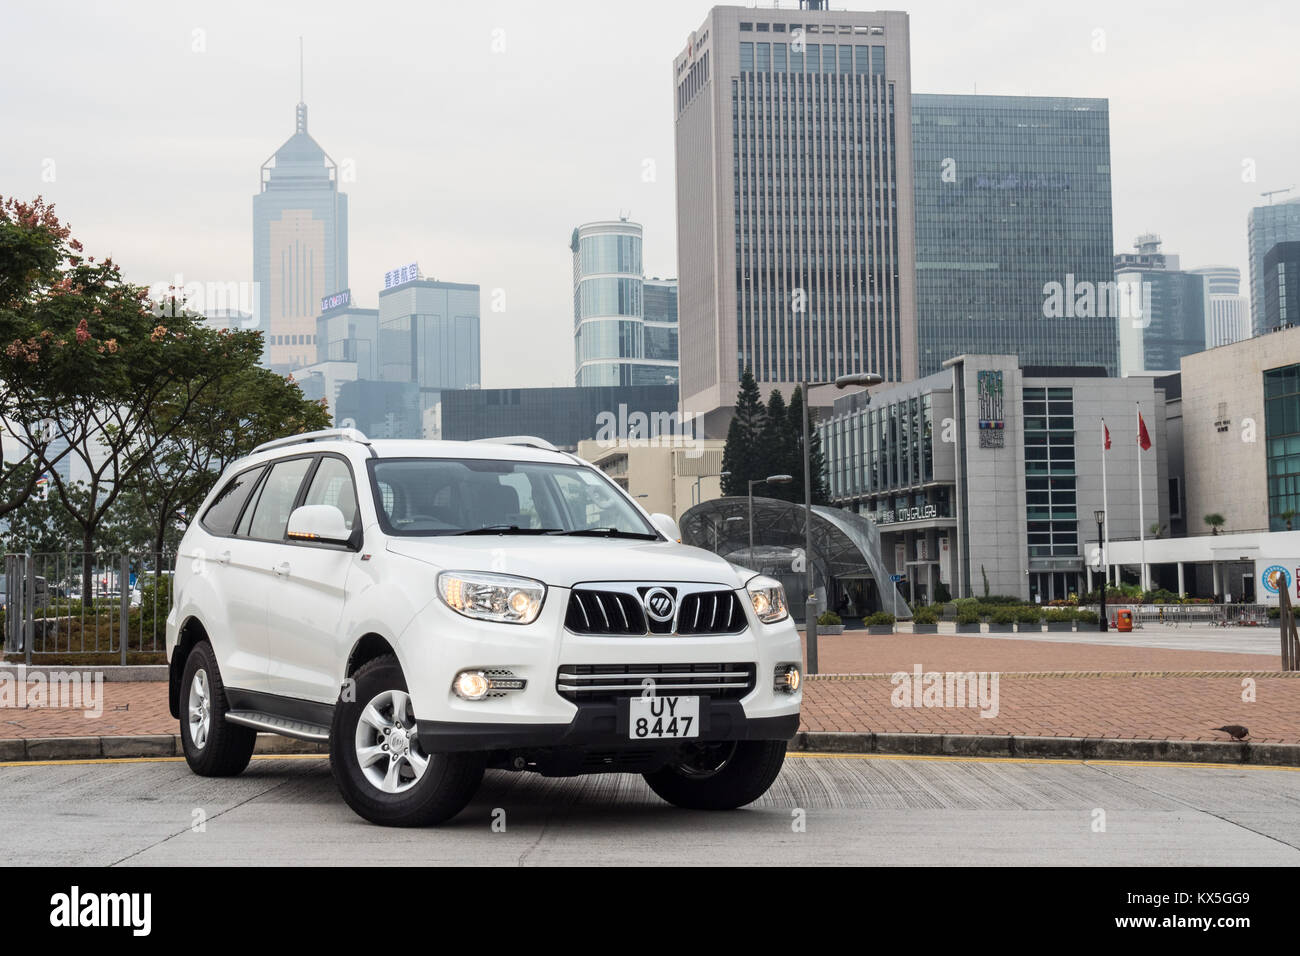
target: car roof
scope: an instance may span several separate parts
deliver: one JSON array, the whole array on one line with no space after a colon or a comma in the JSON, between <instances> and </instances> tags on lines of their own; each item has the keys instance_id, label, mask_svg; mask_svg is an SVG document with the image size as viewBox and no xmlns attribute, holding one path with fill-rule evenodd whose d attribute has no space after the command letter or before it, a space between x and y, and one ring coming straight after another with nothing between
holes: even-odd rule
<instances>
[{"instance_id":1,"label":"car roof","mask_svg":"<svg viewBox=\"0 0 1300 956\"><path fill-rule=\"evenodd\" d=\"M310 454L329 453L378 458L460 458L568 464L590 467L587 463L566 453L527 445L484 441L456 441L409 439L379 439L362 442L343 439L328 439L282 445L255 452L236 462L231 472L267 462Z\"/></svg>"}]
</instances>

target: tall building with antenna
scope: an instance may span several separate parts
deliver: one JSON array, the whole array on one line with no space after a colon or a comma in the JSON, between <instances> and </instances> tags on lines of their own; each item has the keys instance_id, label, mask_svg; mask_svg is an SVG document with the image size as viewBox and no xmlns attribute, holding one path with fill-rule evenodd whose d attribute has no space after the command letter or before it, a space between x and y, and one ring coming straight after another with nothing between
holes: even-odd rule
<instances>
[{"instance_id":1,"label":"tall building with antenna","mask_svg":"<svg viewBox=\"0 0 1300 956\"><path fill-rule=\"evenodd\" d=\"M255 322L265 336L264 363L285 372L316 362L316 321L323 297L348 288L347 196L339 191L338 166L308 132L308 110L303 92L300 52L300 96L293 135L260 167L260 192L253 197L254 250L254 277L257 287Z\"/></svg>"}]
</instances>

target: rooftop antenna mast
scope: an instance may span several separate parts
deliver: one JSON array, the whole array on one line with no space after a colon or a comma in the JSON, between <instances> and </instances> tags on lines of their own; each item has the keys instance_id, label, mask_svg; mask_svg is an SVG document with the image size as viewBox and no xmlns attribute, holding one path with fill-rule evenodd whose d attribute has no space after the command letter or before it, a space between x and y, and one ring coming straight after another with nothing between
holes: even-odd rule
<instances>
[{"instance_id":1,"label":"rooftop antenna mast","mask_svg":"<svg viewBox=\"0 0 1300 956\"><path fill-rule=\"evenodd\" d=\"M299 36L300 48L300 97L296 112L296 123L297 131L304 133L307 131L307 108L305 103L304 84L304 70L303 37Z\"/></svg>"}]
</instances>

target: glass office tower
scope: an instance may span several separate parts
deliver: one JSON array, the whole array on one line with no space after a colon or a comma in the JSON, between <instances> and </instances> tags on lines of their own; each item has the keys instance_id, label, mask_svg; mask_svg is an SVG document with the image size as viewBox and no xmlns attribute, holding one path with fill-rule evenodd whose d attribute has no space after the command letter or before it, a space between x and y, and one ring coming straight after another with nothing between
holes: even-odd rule
<instances>
[{"instance_id":1,"label":"glass office tower","mask_svg":"<svg viewBox=\"0 0 1300 956\"><path fill-rule=\"evenodd\" d=\"M674 94L682 398L684 410L704 415L707 435L724 434L744 368L752 368L762 391L869 370L899 382L916 375L909 24L906 13L755 7L714 7L674 61Z\"/></svg>"},{"instance_id":2,"label":"glass office tower","mask_svg":"<svg viewBox=\"0 0 1300 956\"><path fill-rule=\"evenodd\" d=\"M919 375L937 372L945 360L963 354L1016 354L1025 365L1101 365L1114 375L1118 362L1116 322L1112 312L1112 222L1108 100L1074 98L917 94L912 96L912 140L916 210L916 245Z\"/></svg>"},{"instance_id":3,"label":"glass office tower","mask_svg":"<svg viewBox=\"0 0 1300 956\"><path fill-rule=\"evenodd\" d=\"M1249 262L1251 291L1251 314L1253 334L1258 335L1271 329L1265 315L1266 285L1266 272L1263 259L1279 242L1300 241L1300 198L1253 208L1249 214L1248 223Z\"/></svg>"}]
</instances>

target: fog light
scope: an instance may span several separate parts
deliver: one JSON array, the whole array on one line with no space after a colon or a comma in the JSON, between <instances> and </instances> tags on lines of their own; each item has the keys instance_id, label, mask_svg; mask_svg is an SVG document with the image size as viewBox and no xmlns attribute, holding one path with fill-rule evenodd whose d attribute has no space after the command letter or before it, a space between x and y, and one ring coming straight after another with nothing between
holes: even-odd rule
<instances>
[{"instance_id":1,"label":"fog light","mask_svg":"<svg viewBox=\"0 0 1300 956\"><path fill-rule=\"evenodd\" d=\"M777 666L775 674L774 687L776 691L792 694L799 690L801 683L801 674L798 664L786 664Z\"/></svg>"},{"instance_id":2,"label":"fog light","mask_svg":"<svg viewBox=\"0 0 1300 956\"><path fill-rule=\"evenodd\" d=\"M482 671L462 671L456 677L453 687L456 694L461 697L468 700L480 700L487 694L490 688L490 681Z\"/></svg>"}]
</instances>

